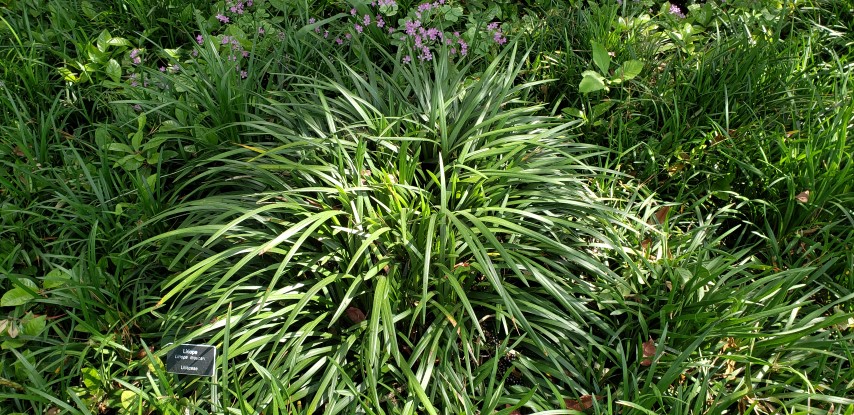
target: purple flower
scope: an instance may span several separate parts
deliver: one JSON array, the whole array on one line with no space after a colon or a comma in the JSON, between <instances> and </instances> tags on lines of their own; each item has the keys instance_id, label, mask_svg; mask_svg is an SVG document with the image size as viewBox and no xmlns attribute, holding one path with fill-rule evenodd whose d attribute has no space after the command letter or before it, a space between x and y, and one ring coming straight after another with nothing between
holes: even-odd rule
<instances>
[{"instance_id":1,"label":"purple flower","mask_svg":"<svg viewBox=\"0 0 854 415\"><path fill-rule=\"evenodd\" d=\"M343 40L339 38L337 38L336 37L335 42L339 45L343 44Z\"/></svg>"},{"instance_id":2,"label":"purple flower","mask_svg":"<svg viewBox=\"0 0 854 415\"><path fill-rule=\"evenodd\" d=\"M230 37L228 36L223 36L222 41L221 39L221 44L224 45L229 44L230 40Z\"/></svg>"},{"instance_id":3,"label":"purple flower","mask_svg":"<svg viewBox=\"0 0 854 415\"><path fill-rule=\"evenodd\" d=\"M204 39L202 35L200 34L196 36L196 41L198 44L199 45L203 45L204 41Z\"/></svg>"},{"instance_id":4,"label":"purple flower","mask_svg":"<svg viewBox=\"0 0 854 415\"><path fill-rule=\"evenodd\" d=\"M141 62L141 57L139 56L140 50L136 48L134 48L130 53L130 57L134 65L139 65Z\"/></svg>"},{"instance_id":5,"label":"purple flower","mask_svg":"<svg viewBox=\"0 0 854 415\"><path fill-rule=\"evenodd\" d=\"M410 55L407 55L403 57L403 63L407 63L406 64L410 63L412 58L411 57Z\"/></svg>"},{"instance_id":6,"label":"purple flower","mask_svg":"<svg viewBox=\"0 0 854 415\"><path fill-rule=\"evenodd\" d=\"M346 33L345 36L346 39L349 40L353 37L352 36L350 33Z\"/></svg>"},{"instance_id":7,"label":"purple flower","mask_svg":"<svg viewBox=\"0 0 854 415\"><path fill-rule=\"evenodd\" d=\"M418 58L422 61L431 61L433 56L432 57L432 53L429 48L430 47L424 46L423 45L421 53Z\"/></svg>"},{"instance_id":8,"label":"purple flower","mask_svg":"<svg viewBox=\"0 0 854 415\"><path fill-rule=\"evenodd\" d=\"M357 10L354 8L353 8L350 10L350 14L353 16L355 16L357 14Z\"/></svg>"},{"instance_id":9,"label":"purple flower","mask_svg":"<svg viewBox=\"0 0 854 415\"><path fill-rule=\"evenodd\" d=\"M363 18L364 27L370 25L371 21L371 19L370 15L366 14L365 14Z\"/></svg>"},{"instance_id":10,"label":"purple flower","mask_svg":"<svg viewBox=\"0 0 854 415\"><path fill-rule=\"evenodd\" d=\"M263 27L259 27L258 29L258 33L260 34L264 34L265 32L264 28Z\"/></svg>"},{"instance_id":11,"label":"purple flower","mask_svg":"<svg viewBox=\"0 0 854 415\"><path fill-rule=\"evenodd\" d=\"M435 41L438 36L441 32L437 31L439 30L435 28L431 28L426 31L426 34L431 41Z\"/></svg>"},{"instance_id":12,"label":"purple flower","mask_svg":"<svg viewBox=\"0 0 854 415\"><path fill-rule=\"evenodd\" d=\"M684 13L682 13L682 12L678 6L672 3L669 10L670 14L674 15L677 17L681 18L685 18L686 17Z\"/></svg>"},{"instance_id":13,"label":"purple flower","mask_svg":"<svg viewBox=\"0 0 854 415\"><path fill-rule=\"evenodd\" d=\"M228 17L221 14L217 14L216 17L221 23L229 23L229 19Z\"/></svg>"},{"instance_id":14,"label":"purple flower","mask_svg":"<svg viewBox=\"0 0 854 415\"><path fill-rule=\"evenodd\" d=\"M191 53L192 58L193 57L197 57L199 55L199 51L194 49Z\"/></svg>"},{"instance_id":15,"label":"purple flower","mask_svg":"<svg viewBox=\"0 0 854 415\"><path fill-rule=\"evenodd\" d=\"M363 31L363 29L361 25L355 23L354 28L358 33L362 33Z\"/></svg>"},{"instance_id":16,"label":"purple flower","mask_svg":"<svg viewBox=\"0 0 854 415\"><path fill-rule=\"evenodd\" d=\"M381 15L377 15L376 18L376 24L378 28L383 28L385 25L385 23Z\"/></svg>"},{"instance_id":17,"label":"purple flower","mask_svg":"<svg viewBox=\"0 0 854 415\"><path fill-rule=\"evenodd\" d=\"M493 22L489 24L488 23L487 28L489 30L496 30L498 26L498 24L497 22Z\"/></svg>"},{"instance_id":18,"label":"purple flower","mask_svg":"<svg viewBox=\"0 0 854 415\"><path fill-rule=\"evenodd\" d=\"M160 72L165 72L166 70L165 66L161 66L159 69Z\"/></svg>"},{"instance_id":19,"label":"purple flower","mask_svg":"<svg viewBox=\"0 0 854 415\"><path fill-rule=\"evenodd\" d=\"M416 34L417 30L421 25L421 22L417 20L414 22L408 20L406 21L405 22L405 31L407 35L413 36Z\"/></svg>"},{"instance_id":20,"label":"purple flower","mask_svg":"<svg viewBox=\"0 0 854 415\"><path fill-rule=\"evenodd\" d=\"M314 24L316 22L315 18L310 18L308 21L309 24Z\"/></svg>"},{"instance_id":21,"label":"purple flower","mask_svg":"<svg viewBox=\"0 0 854 415\"><path fill-rule=\"evenodd\" d=\"M142 110L142 108L140 104L134 104L132 108L137 112L141 112Z\"/></svg>"},{"instance_id":22,"label":"purple flower","mask_svg":"<svg viewBox=\"0 0 854 415\"><path fill-rule=\"evenodd\" d=\"M249 76L248 75L247 71L243 70L241 72L240 70L240 75L241 79L245 79Z\"/></svg>"},{"instance_id":23,"label":"purple flower","mask_svg":"<svg viewBox=\"0 0 854 415\"><path fill-rule=\"evenodd\" d=\"M180 70L180 66L177 64L173 64L171 67L172 71L174 72L178 72Z\"/></svg>"},{"instance_id":24,"label":"purple flower","mask_svg":"<svg viewBox=\"0 0 854 415\"><path fill-rule=\"evenodd\" d=\"M500 31L496 31L493 36L493 40L500 45L503 45L507 41L505 37L503 37L501 32Z\"/></svg>"},{"instance_id":25,"label":"purple flower","mask_svg":"<svg viewBox=\"0 0 854 415\"><path fill-rule=\"evenodd\" d=\"M323 36L324 38L328 38L329 32L328 30L325 30Z\"/></svg>"}]
</instances>

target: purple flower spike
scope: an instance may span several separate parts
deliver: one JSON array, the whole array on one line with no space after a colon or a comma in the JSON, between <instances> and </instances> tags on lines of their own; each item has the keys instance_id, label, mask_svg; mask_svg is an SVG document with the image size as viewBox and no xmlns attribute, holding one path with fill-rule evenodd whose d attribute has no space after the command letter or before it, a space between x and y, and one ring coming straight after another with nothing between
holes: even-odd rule
<instances>
[{"instance_id":1,"label":"purple flower spike","mask_svg":"<svg viewBox=\"0 0 854 415\"><path fill-rule=\"evenodd\" d=\"M230 21L228 17L221 14L217 14L216 17L221 23L229 23L229 21Z\"/></svg>"}]
</instances>

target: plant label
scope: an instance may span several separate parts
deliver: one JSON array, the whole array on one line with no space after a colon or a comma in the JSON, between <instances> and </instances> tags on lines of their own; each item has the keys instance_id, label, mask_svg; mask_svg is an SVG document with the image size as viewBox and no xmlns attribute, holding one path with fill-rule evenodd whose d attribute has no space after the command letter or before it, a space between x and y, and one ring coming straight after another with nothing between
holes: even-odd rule
<instances>
[{"instance_id":1,"label":"plant label","mask_svg":"<svg viewBox=\"0 0 854 415\"><path fill-rule=\"evenodd\" d=\"M200 376L214 376L216 353L216 346L200 345L182 344L167 353L166 367L167 371L173 373Z\"/></svg>"}]
</instances>

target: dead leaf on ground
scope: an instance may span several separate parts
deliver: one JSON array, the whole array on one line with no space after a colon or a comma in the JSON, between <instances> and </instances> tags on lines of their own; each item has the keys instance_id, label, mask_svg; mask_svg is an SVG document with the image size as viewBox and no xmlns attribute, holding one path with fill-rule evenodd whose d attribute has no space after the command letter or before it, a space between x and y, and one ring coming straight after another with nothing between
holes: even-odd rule
<instances>
[{"instance_id":1,"label":"dead leaf on ground","mask_svg":"<svg viewBox=\"0 0 854 415\"><path fill-rule=\"evenodd\" d=\"M350 320L355 324L358 324L365 320L366 320L366 316L364 312L356 307L348 307L345 311L345 313Z\"/></svg>"},{"instance_id":2,"label":"dead leaf on ground","mask_svg":"<svg viewBox=\"0 0 854 415\"><path fill-rule=\"evenodd\" d=\"M521 415L521 413L517 408L509 413L509 415ZM505 404L505 408L511 408L512 406L513 405L507 404Z\"/></svg>"},{"instance_id":3,"label":"dead leaf on ground","mask_svg":"<svg viewBox=\"0 0 854 415\"><path fill-rule=\"evenodd\" d=\"M657 212L655 213L655 217L657 221L659 224L663 223L667 216L671 208L671 206L664 206L660 208L659 208Z\"/></svg>"},{"instance_id":4,"label":"dead leaf on ground","mask_svg":"<svg viewBox=\"0 0 854 415\"><path fill-rule=\"evenodd\" d=\"M565 403L568 409L579 411L583 411L592 407L593 405L593 400L600 401L604 398L601 396L588 395L584 395L577 399L565 399Z\"/></svg>"},{"instance_id":5,"label":"dead leaf on ground","mask_svg":"<svg viewBox=\"0 0 854 415\"><path fill-rule=\"evenodd\" d=\"M656 346L654 340L650 337L648 341L642 343L643 352L642 354L644 358L641 362L641 366L650 366L652 362L651 358L655 356L656 352Z\"/></svg>"}]
</instances>

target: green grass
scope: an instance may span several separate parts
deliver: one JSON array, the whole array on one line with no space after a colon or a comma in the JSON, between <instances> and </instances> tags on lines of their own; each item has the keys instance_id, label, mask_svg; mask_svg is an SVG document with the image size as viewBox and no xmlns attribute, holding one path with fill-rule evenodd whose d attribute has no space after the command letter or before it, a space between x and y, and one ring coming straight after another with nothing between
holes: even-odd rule
<instances>
[{"instance_id":1,"label":"green grass","mask_svg":"<svg viewBox=\"0 0 854 415\"><path fill-rule=\"evenodd\" d=\"M397 28L418 4L399 3L395 16L365 4L258 2L239 16L224 3L15 1L0 7L0 414L367 413L485 414L574 413L617 414L854 413L854 247L854 147L849 137L854 120L851 86L851 3L840 0L693 4L684 20L651 1L612 3L500 2L490 6L450 1L437 21L469 42L468 57L437 45L426 62L383 27L357 32L353 24L370 10ZM182 342L217 346L217 379L171 374L165 368L166 354ZM591 94L578 91L585 70L599 70L591 41L613 53L611 68L633 59L644 62L640 76ZM486 25L496 20L511 42L498 46ZM213 17L221 12L232 18L227 25Z\"/></svg>"}]
</instances>

